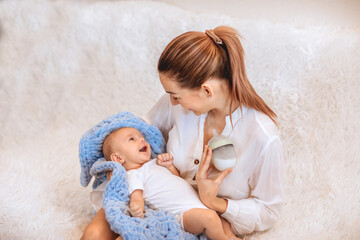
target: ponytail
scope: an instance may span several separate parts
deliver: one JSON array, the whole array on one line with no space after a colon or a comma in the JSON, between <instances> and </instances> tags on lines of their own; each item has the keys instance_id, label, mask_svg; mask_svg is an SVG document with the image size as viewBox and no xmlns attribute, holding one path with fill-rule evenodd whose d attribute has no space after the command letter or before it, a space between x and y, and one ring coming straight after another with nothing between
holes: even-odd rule
<instances>
[{"instance_id":1,"label":"ponytail","mask_svg":"<svg viewBox=\"0 0 360 240\"><path fill-rule=\"evenodd\" d=\"M168 76L176 79L180 87L191 89L199 88L204 82L210 78L216 78L222 80L227 81L229 85L231 99L230 108L231 112L233 102L238 102L242 112L242 105L255 109L265 114L277 125L276 119L276 115L255 91L248 79L246 74L244 56L244 51L239 39L241 37L234 28L226 26L220 26L212 30L206 30L205 33L201 32L187 32L173 39L166 47L160 57L158 63L158 71Z\"/></svg>"},{"instance_id":2,"label":"ponytail","mask_svg":"<svg viewBox=\"0 0 360 240\"><path fill-rule=\"evenodd\" d=\"M242 112L242 105L255 109L265 114L277 125L276 119L276 115L264 101L256 92L247 77L245 65L244 55L244 50L241 44L239 39L242 38L235 29L225 26L219 26L213 30L215 35L217 35L222 41L225 46L227 52L230 75L231 96L230 109L234 101L238 101L240 104L240 108Z\"/></svg>"}]
</instances>

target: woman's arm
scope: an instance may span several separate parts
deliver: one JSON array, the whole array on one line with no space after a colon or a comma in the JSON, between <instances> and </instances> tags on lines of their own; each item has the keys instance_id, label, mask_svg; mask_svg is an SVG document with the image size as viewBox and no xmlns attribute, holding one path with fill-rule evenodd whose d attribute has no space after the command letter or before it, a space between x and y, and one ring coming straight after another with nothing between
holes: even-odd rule
<instances>
[{"instance_id":1,"label":"woman's arm","mask_svg":"<svg viewBox=\"0 0 360 240\"><path fill-rule=\"evenodd\" d=\"M204 149L198 172L196 175L196 180L198 188L199 196L201 200L207 207L212 209L216 211L221 214L225 212L227 208L227 199L217 197L217 195L220 185L223 180L232 170L230 169L225 170L215 179L209 179L208 176L210 172L210 163L212 154L212 150L206 145Z\"/></svg>"},{"instance_id":2,"label":"woman's arm","mask_svg":"<svg viewBox=\"0 0 360 240\"><path fill-rule=\"evenodd\" d=\"M249 180L249 185L251 189L250 198L238 200L220 198L216 196L221 183L227 174L223 172L217 179L213 180L207 179L206 172L210 163L211 155L203 153L203 165L199 167L199 171L196 177L199 190L199 195L203 203L208 207L222 214L221 216L229 221L239 234L246 234L255 231L263 231L273 226L278 220L280 216L280 212L284 201L284 195L282 187L283 167L283 156L281 143L278 137L273 137L265 146L258 159L252 176Z\"/></svg>"},{"instance_id":3,"label":"woman's arm","mask_svg":"<svg viewBox=\"0 0 360 240\"><path fill-rule=\"evenodd\" d=\"M282 182L284 174L283 153L280 139L276 136L269 140L259 157L252 176L249 180L249 185L251 190L249 199L235 200L228 199L228 206L225 212L222 216L232 223L235 228L242 233L249 233L255 231L263 231L270 228L279 220L281 211L284 201L284 193L282 185Z\"/></svg>"}]
</instances>

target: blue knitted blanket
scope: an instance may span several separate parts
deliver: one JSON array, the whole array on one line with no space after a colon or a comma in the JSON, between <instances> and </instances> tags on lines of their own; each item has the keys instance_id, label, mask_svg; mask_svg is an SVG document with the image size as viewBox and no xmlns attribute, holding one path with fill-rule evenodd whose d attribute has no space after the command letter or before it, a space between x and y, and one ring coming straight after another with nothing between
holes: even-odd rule
<instances>
[{"instance_id":1,"label":"blue knitted blanket","mask_svg":"<svg viewBox=\"0 0 360 240\"><path fill-rule=\"evenodd\" d=\"M165 150L165 143L160 131L155 127L148 124L139 118L128 112L123 112L112 116L104 120L86 132L80 140L79 149L79 153L81 168L81 176L80 181L83 186L87 186L90 182L91 178L96 177L92 187L94 188L106 180L106 171L112 171L112 176L105 189L103 196L103 207L105 211L106 218L112 230L122 236L124 240L143 239L152 239L156 240L167 239L173 240L182 239L190 240L201 239L207 239L205 235L196 236L192 234L185 232L173 215L164 211L151 209L146 205L144 218L131 217L129 213L129 195L126 177L126 172L122 165L116 162L105 161L102 151L102 145L104 140L111 132L123 127L133 127L138 129L142 134L150 145L152 152L152 158Z\"/></svg>"},{"instance_id":2,"label":"blue knitted blanket","mask_svg":"<svg viewBox=\"0 0 360 240\"><path fill-rule=\"evenodd\" d=\"M155 239L153 240L168 239L180 240L184 239L188 240L207 239L204 235L196 236L186 232L180 227L180 225L173 215L161 210L152 210L146 206L145 215L143 219L136 217L131 217L129 213L129 206L128 208L129 198L128 187L126 179L126 172L122 165L116 162L109 162L103 158L96 161L90 171L91 175L102 177L105 173L105 171L112 171L113 174L105 189L103 196L103 207L105 211L106 218L114 232L119 233L125 240L142 239Z\"/></svg>"}]
</instances>

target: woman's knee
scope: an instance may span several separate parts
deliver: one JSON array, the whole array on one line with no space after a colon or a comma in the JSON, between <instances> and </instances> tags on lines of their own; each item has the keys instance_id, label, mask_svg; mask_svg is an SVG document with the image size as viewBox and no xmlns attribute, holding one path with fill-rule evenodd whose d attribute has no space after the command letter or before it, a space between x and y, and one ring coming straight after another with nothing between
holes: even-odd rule
<instances>
[{"instance_id":1,"label":"woman's knee","mask_svg":"<svg viewBox=\"0 0 360 240\"><path fill-rule=\"evenodd\" d=\"M98 225L89 225L85 230L82 236L81 240L101 240L105 239L112 240L117 239L122 239L120 236L111 231L111 229L104 226Z\"/></svg>"},{"instance_id":2,"label":"woman's knee","mask_svg":"<svg viewBox=\"0 0 360 240\"><path fill-rule=\"evenodd\" d=\"M103 227L95 225L89 224L86 229L85 229L83 234L81 240L100 240L103 235L103 234L105 231Z\"/></svg>"},{"instance_id":3,"label":"woman's knee","mask_svg":"<svg viewBox=\"0 0 360 240\"><path fill-rule=\"evenodd\" d=\"M120 236L118 235L112 231L111 230L109 226L98 224L89 224L85 230L81 238L81 240L102 240L104 239L113 240L115 239Z\"/></svg>"},{"instance_id":4,"label":"woman's knee","mask_svg":"<svg viewBox=\"0 0 360 240\"><path fill-rule=\"evenodd\" d=\"M95 216L93 219L86 228L81 239L82 240L97 240L101 239L112 240L116 239L118 236L117 234L113 232L110 228L110 226L107 222L105 217L105 213L103 209L101 209Z\"/></svg>"}]
</instances>

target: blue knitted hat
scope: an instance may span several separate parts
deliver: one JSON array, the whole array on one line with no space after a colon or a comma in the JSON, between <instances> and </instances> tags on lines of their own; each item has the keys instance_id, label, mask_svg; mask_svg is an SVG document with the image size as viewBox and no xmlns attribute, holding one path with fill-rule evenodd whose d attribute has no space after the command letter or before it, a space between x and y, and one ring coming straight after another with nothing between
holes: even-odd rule
<instances>
[{"instance_id":1,"label":"blue knitted hat","mask_svg":"<svg viewBox=\"0 0 360 240\"><path fill-rule=\"evenodd\" d=\"M92 177L90 174L90 169L97 160L104 157L102 150L103 140L112 132L120 128L129 127L137 128L144 137L146 141L150 144L151 150L151 157L153 158L165 150L165 142L160 130L137 117L129 112L122 112L109 117L86 132L81 138L79 146L79 154L81 169L80 184L85 187L90 183ZM93 184L93 188L100 184L104 179L104 178Z\"/></svg>"}]
</instances>

